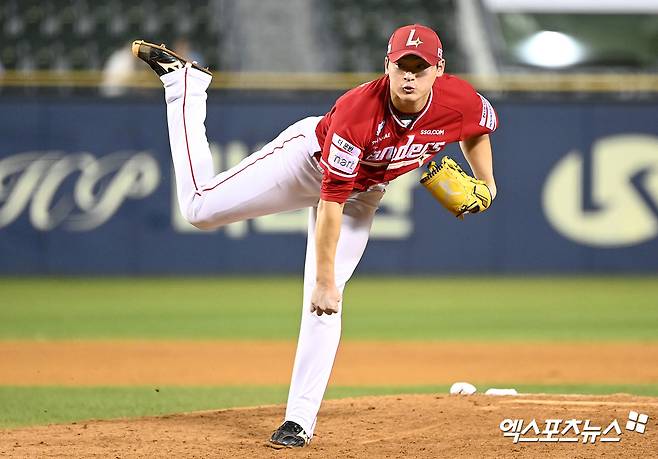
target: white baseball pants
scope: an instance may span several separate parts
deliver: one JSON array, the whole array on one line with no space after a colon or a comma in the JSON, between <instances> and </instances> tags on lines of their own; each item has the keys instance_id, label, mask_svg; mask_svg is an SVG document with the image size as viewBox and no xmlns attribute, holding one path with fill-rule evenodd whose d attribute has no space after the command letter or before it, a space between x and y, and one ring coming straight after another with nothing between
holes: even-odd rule
<instances>
[{"instance_id":1,"label":"white baseball pants","mask_svg":"<svg viewBox=\"0 0 658 459\"><path fill-rule=\"evenodd\" d=\"M322 173L313 154L321 150L314 131L321 117L306 118L290 126L275 139L228 170L215 175L205 130L207 88L211 80L210 76L188 66L161 77L164 84L170 142L175 172L178 198L181 213L191 223L200 229L213 229L233 222L279 212L310 207L304 279L302 318L285 419L299 423L309 435L313 434L317 415L329 379L339 342L341 330L341 313L319 317L310 312L310 300L316 277L316 268L314 236ZM346 202L335 262L335 274L337 286L341 292L354 271L365 249L374 215L384 192L383 186L359 193L354 193Z\"/></svg>"}]
</instances>

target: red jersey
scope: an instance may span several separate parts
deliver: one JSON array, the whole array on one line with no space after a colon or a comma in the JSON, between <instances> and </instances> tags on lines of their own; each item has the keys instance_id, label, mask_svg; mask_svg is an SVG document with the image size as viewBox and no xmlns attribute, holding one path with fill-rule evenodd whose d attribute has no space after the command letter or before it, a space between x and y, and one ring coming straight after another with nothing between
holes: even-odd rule
<instances>
[{"instance_id":1,"label":"red jersey","mask_svg":"<svg viewBox=\"0 0 658 459\"><path fill-rule=\"evenodd\" d=\"M363 191L375 184L388 182L401 175L427 163L449 143L492 132L497 128L497 116L491 104L465 81L452 75L444 74L434 82L427 104L414 120L406 126L390 103L389 78L385 76L350 90L338 99L330 112L325 115L316 128L316 133L322 152L320 163L324 171L321 193L322 200L344 203L352 191Z\"/></svg>"}]
</instances>

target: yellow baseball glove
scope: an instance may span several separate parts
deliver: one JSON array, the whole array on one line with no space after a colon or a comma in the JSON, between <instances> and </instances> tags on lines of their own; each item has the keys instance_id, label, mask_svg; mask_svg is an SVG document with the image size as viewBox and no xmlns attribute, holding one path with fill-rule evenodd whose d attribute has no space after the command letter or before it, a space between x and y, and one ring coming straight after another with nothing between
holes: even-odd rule
<instances>
[{"instance_id":1,"label":"yellow baseball glove","mask_svg":"<svg viewBox=\"0 0 658 459\"><path fill-rule=\"evenodd\" d=\"M459 218L463 219L463 215L467 213L477 213L488 209L492 201L491 192L485 183L466 174L454 160L444 155L439 166L433 160L428 166L428 171L423 173L420 182L445 208Z\"/></svg>"}]
</instances>

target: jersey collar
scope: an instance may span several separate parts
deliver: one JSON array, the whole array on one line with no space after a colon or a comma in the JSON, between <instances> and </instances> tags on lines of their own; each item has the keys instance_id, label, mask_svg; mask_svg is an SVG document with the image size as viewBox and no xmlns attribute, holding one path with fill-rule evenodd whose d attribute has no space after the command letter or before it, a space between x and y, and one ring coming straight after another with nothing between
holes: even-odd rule
<instances>
[{"instance_id":1,"label":"jersey collar","mask_svg":"<svg viewBox=\"0 0 658 459\"><path fill-rule=\"evenodd\" d=\"M430 89L430 95L426 104L423 109L413 122L405 126L403 122L399 118L396 114L391 102L389 94L388 105L388 109L391 115L397 124L401 127L405 129L412 129L418 121L428 110L431 104L433 96L433 88Z\"/></svg>"}]
</instances>

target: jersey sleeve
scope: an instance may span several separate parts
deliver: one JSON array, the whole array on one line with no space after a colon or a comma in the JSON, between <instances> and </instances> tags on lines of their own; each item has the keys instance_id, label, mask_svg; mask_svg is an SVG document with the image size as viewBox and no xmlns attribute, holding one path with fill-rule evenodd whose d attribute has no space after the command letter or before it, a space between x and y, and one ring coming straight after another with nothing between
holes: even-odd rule
<instances>
[{"instance_id":1,"label":"jersey sleeve","mask_svg":"<svg viewBox=\"0 0 658 459\"><path fill-rule=\"evenodd\" d=\"M350 122L347 115L335 107L331 116L331 121L322 148L322 154L320 162L324 172L321 188L321 199L341 203L345 202L354 188L354 183L358 174L360 162L363 152L363 145L358 140L356 130Z\"/></svg>"},{"instance_id":2,"label":"jersey sleeve","mask_svg":"<svg viewBox=\"0 0 658 459\"><path fill-rule=\"evenodd\" d=\"M469 86L468 90L463 96L463 103L462 108L463 112L462 129L460 140L462 140L481 135L491 133L496 130L498 123L498 116L491 103L483 96Z\"/></svg>"}]
</instances>

